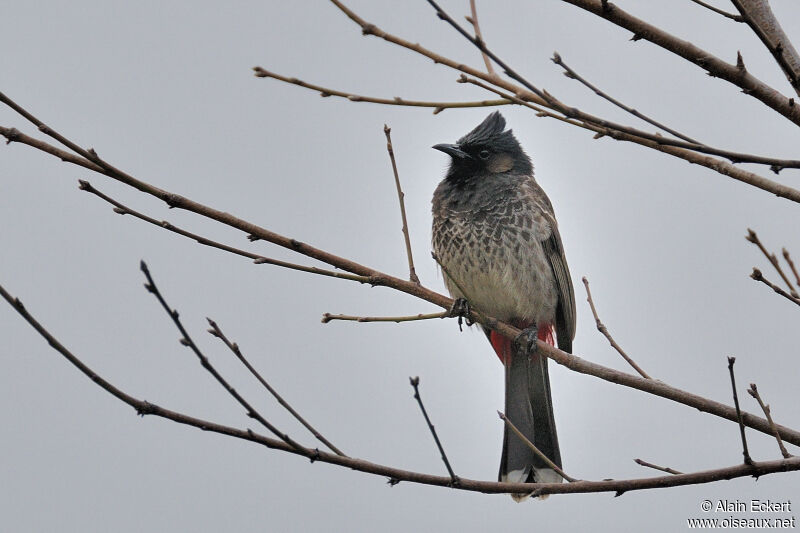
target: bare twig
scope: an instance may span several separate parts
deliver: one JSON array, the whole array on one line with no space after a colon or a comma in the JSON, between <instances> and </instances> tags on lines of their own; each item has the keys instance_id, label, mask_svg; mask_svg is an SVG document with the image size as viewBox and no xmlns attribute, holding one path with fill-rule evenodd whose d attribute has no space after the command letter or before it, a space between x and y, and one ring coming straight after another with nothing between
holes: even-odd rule
<instances>
[{"instance_id":1,"label":"bare twig","mask_svg":"<svg viewBox=\"0 0 800 533\"><path fill-rule=\"evenodd\" d=\"M733 397L738 419L742 443L744 463L749 466L753 466L754 464L749 454L745 433L745 427L742 418L735 381L734 370L735 357L728 357L728 366L731 382Z\"/></svg>"},{"instance_id":2,"label":"bare twig","mask_svg":"<svg viewBox=\"0 0 800 533\"><path fill-rule=\"evenodd\" d=\"M773 13L767 0L731 0L745 21L759 38L772 55L784 73L796 94L800 97L800 56L794 47Z\"/></svg>"},{"instance_id":3,"label":"bare twig","mask_svg":"<svg viewBox=\"0 0 800 533\"><path fill-rule=\"evenodd\" d=\"M459 477L454 472L449 462L434 426L431 422L420 396L419 391L419 384L420 380L418 376L416 377L409 377L410 383L414 390L414 397L417 401L425 420L434 439L441 456L443 462L451 478L452 486L458 487L460 483Z\"/></svg>"},{"instance_id":4,"label":"bare twig","mask_svg":"<svg viewBox=\"0 0 800 533\"><path fill-rule=\"evenodd\" d=\"M561 113L567 117L590 123L625 134L649 140L661 145L662 144L723 157L734 163L748 162L767 165L776 173L785 168L800 168L800 160L787 160L729 151L715 148L702 144L671 139L603 119L562 103L550 93L539 89L519 74L494 53L486 47L485 43L472 36L465 30L433 0L427 0L430 5L434 7L439 17L447 22L462 35L504 69L507 75L517 81L545 102L547 106ZM497 81L489 80L497 85Z\"/></svg>"},{"instance_id":5,"label":"bare twig","mask_svg":"<svg viewBox=\"0 0 800 533\"><path fill-rule=\"evenodd\" d=\"M789 266L795 278L797 285L800 286L800 275L797 270L789 252L786 248L782 248L782 254L785 260Z\"/></svg>"},{"instance_id":6,"label":"bare twig","mask_svg":"<svg viewBox=\"0 0 800 533\"><path fill-rule=\"evenodd\" d=\"M558 52L555 52L553 56L552 61L563 68L565 71L565 76L569 78L574 79L593 91L594 93L634 116L656 127L690 143L695 144L703 144L646 116L635 109L628 106L617 100L601 90L589 82L566 64Z\"/></svg>"},{"instance_id":7,"label":"bare twig","mask_svg":"<svg viewBox=\"0 0 800 533\"><path fill-rule=\"evenodd\" d=\"M506 94L499 90L462 74L458 81L464 83L470 83L504 96L516 104L523 105L537 111L537 116L551 118L595 132L595 138L607 136L619 141L631 142L652 149L683 159L688 162L706 167L736 180L789 199L796 202L800 202L800 191L778 183L748 171L736 167L730 163L689 150L667 145L662 142L657 142L579 120L570 119L553 113L510 94Z\"/></svg>"},{"instance_id":8,"label":"bare twig","mask_svg":"<svg viewBox=\"0 0 800 533\"><path fill-rule=\"evenodd\" d=\"M791 294L794 298L799 298L800 296L796 291L793 285L783 270L776 255L768 252L760 240L756 232L749 228L748 229L748 234L745 239L756 245L773 266L788 287Z\"/></svg>"},{"instance_id":9,"label":"bare twig","mask_svg":"<svg viewBox=\"0 0 800 533\"><path fill-rule=\"evenodd\" d=\"M482 42L484 42L480 28L475 0L470 0L470 5L471 15L467 19L472 25L474 29L476 38ZM482 56L486 67L487 73L491 76L495 76L497 75L488 56L483 51Z\"/></svg>"},{"instance_id":10,"label":"bare twig","mask_svg":"<svg viewBox=\"0 0 800 533\"><path fill-rule=\"evenodd\" d=\"M278 402L282 406L299 422L311 432L315 437L332 451L341 457L346 455L328 440L299 414L261 375L249 362L244 356L238 344L229 340L215 321L209 318L206 319L211 327L208 331L210 334L220 339L250 372L267 390Z\"/></svg>"},{"instance_id":11,"label":"bare twig","mask_svg":"<svg viewBox=\"0 0 800 533\"><path fill-rule=\"evenodd\" d=\"M762 273L759 269L754 267L750 277L755 280L765 284L769 287L775 292L796 304L800 306L800 298L797 298L788 293L779 286L774 284L765 278Z\"/></svg>"},{"instance_id":12,"label":"bare twig","mask_svg":"<svg viewBox=\"0 0 800 533\"><path fill-rule=\"evenodd\" d=\"M771 416L771 411L770 406L765 404L761 398L755 383L751 383L748 392L758 403L765 415L769 423L772 428L780 450L783 457L788 458L793 457L787 450L775 426L774 422Z\"/></svg>"},{"instance_id":13,"label":"bare twig","mask_svg":"<svg viewBox=\"0 0 800 533\"><path fill-rule=\"evenodd\" d=\"M636 362L632 360L616 342L613 338L605 325L601 321L595 307L589 286L588 279L584 276L582 279L584 285L587 293L587 300L589 304L596 323L597 329L605 336L612 346L623 358L630 365L645 379L652 379Z\"/></svg>"},{"instance_id":14,"label":"bare twig","mask_svg":"<svg viewBox=\"0 0 800 533\"><path fill-rule=\"evenodd\" d=\"M269 264L303 272L365 283L370 283L370 279L365 276L361 276L297 264L270 258L251 252L220 243L199 235L182 229L164 220L160 221L136 211L103 193L98 190L87 181L80 179L79 188L96 196L115 206L114 212L121 215L129 215L169 231L194 240L200 244L252 259L255 264Z\"/></svg>"},{"instance_id":15,"label":"bare twig","mask_svg":"<svg viewBox=\"0 0 800 533\"><path fill-rule=\"evenodd\" d=\"M571 483L578 481L568 475L557 465L551 460L532 443L512 422L504 413L497 411L499 417L512 432L521 439L523 443L531 449L538 457L544 461L547 466L553 470L564 479Z\"/></svg>"},{"instance_id":16,"label":"bare twig","mask_svg":"<svg viewBox=\"0 0 800 533\"><path fill-rule=\"evenodd\" d=\"M415 271L406 214L404 199L404 193L401 186L391 138L391 129L384 123L384 131L387 141L387 149L390 159L397 191L402 221L402 231L404 238L409 267L409 280L419 285L420 281Z\"/></svg>"},{"instance_id":17,"label":"bare twig","mask_svg":"<svg viewBox=\"0 0 800 533\"><path fill-rule=\"evenodd\" d=\"M800 106L796 105L793 99L787 97L746 71L742 71L734 64L729 63L698 47L632 15L615 4L612 9L604 9L602 0L562 0L602 18L633 33L636 39L644 39L706 70L710 75L727 81L740 88L747 94L757 99L800 127Z\"/></svg>"},{"instance_id":18,"label":"bare twig","mask_svg":"<svg viewBox=\"0 0 800 533\"><path fill-rule=\"evenodd\" d=\"M756 463L753 467L741 464L734 466L679 475L623 480L597 481L579 481L567 484L560 483L544 484L491 482L460 478L458 487L452 487L452 478L408 471L355 458L337 455L314 449L304 448L298 449L282 441L258 434L251 430L244 430L189 416L134 397L117 388L95 372L65 347L30 314L20 300L11 296L0 284L0 294L37 332L55 350L63 356L94 383L121 401L134 408L139 415L153 415L181 424L258 444L276 450L306 457L312 460L341 466L362 472L389 477L390 479L485 493L519 493L535 491L539 494L631 491L706 483L725 479L790 471L800 471L800 457Z\"/></svg>"},{"instance_id":19,"label":"bare twig","mask_svg":"<svg viewBox=\"0 0 800 533\"><path fill-rule=\"evenodd\" d=\"M324 313L321 322L326 323L337 320L342 321L371 322L392 322L396 323L414 321L434 319L445 318L450 318L451 314L448 310L443 312L405 316L370 317L368 316L355 316L339 314Z\"/></svg>"},{"instance_id":20,"label":"bare twig","mask_svg":"<svg viewBox=\"0 0 800 533\"><path fill-rule=\"evenodd\" d=\"M180 320L178 311L169 306L157 287L145 262L141 260L140 267L147 280L144 286L149 293L153 294L172 320L182 336L180 340L181 344L191 349L198 358L201 364L229 394L235 398L245 409L248 416L256 420L278 437L289 445L298 450L305 448L279 430L252 407L218 372L194 342Z\"/></svg>"},{"instance_id":21,"label":"bare twig","mask_svg":"<svg viewBox=\"0 0 800 533\"><path fill-rule=\"evenodd\" d=\"M399 97L389 98L380 98L353 94L308 83L296 78L283 76L266 70L260 66L253 67L256 77L271 78L319 92L320 96L325 97L335 96L345 98L352 102L362 102L411 107L423 107L434 108L434 115L446 109L501 106L511 104L504 100L488 100L464 102L444 102L407 100Z\"/></svg>"},{"instance_id":22,"label":"bare twig","mask_svg":"<svg viewBox=\"0 0 800 533\"><path fill-rule=\"evenodd\" d=\"M438 17L448 23L468 40L486 54L503 69L507 75L517 81L545 101L548 106L568 117L591 123L623 133L644 138L658 143L723 157L734 163L748 162L769 165L772 170L777 173L784 168L800 168L800 160L786 160L721 150L701 144L670 139L606 120L582 111L578 108L565 105L551 94L538 88L519 74L487 47L484 42L472 36L465 30L445 11L433 0L426 0L436 11Z\"/></svg>"},{"instance_id":23,"label":"bare twig","mask_svg":"<svg viewBox=\"0 0 800 533\"><path fill-rule=\"evenodd\" d=\"M733 20L737 22L745 22L741 15L732 14L725 11L709 4L701 0L690 0L693 2L712 11L725 17Z\"/></svg>"},{"instance_id":24,"label":"bare twig","mask_svg":"<svg viewBox=\"0 0 800 533\"><path fill-rule=\"evenodd\" d=\"M225 212L149 184L103 162L104 166L23 134L16 129L0 127L0 135L4 135L9 141L22 143L74 164L105 175L147 194L160 199L172 207L186 210L237 229L245 233L354 274L369 277L371 285L388 287L432 303L446 310L453 309L454 300L420 285L392 276L289 237L284 236ZM539 352L571 370L668 399L732 421L738 421L737 412L730 406L690 393L656 380L648 380L590 362L576 355L563 352L542 341L537 341ZM468 318L510 339L515 339L521 332L518 328L487 315L476 309L471 309ZM761 432L772 434L767 420L746 412L742 414L745 425ZM788 442L800 445L800 431L783 426L777 426L782 438ZM736 169L724 162L696 154L691 155L716 162L697 162L711 166L720 165L720 172L734 177ZM377 34L381 31L358 18L353 18L364 23L363 30ZM790 197L792 193L778 189L775 194ZM679 150L671 147L654 147L662 151ZM464 72L475 73L485 76L480 72L465 68ZM517 487L510 492L525 492ZM338 0L330 0L339 5Z\"/></svg>"},{"instance_id":25,"label":"bare twig","mask_svg":"<svg viewBox=\"0 0 800 533\"><path fill-rule=\"evenodd\" d=\"M684 473L668 467L663 467L644 461L638 458L633 461L642 466L669 473L675 475L679 475Z\"/></svg>"}]
</instances>

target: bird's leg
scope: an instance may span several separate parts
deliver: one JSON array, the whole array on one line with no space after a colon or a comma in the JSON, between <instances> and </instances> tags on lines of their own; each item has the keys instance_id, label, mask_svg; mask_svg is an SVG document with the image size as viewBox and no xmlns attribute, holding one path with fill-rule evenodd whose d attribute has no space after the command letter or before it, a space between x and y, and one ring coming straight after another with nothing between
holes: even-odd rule
<instances>
[{"instance_id":1,"label":"bird's leg","mask_svg":"<svg viewBox=\"0 0 800 533\"><path fill-rule=\"evenodd\" d=\"M526 328L515 338L514 342L518 351L523 354L532 355L536 352L537 347L538 331L538 326L534 323Z\"/></svg>"},{"instance_id":2,"label":"bird's leg","mask_svg":"<svg viewBox=\"0 0 800 533\"><path fill-rule=\"evenodd\" d=\"M468 327L474 323L470 318L471 310L469 302L464 298L455 298L453 305L450 310L450 317L458 317L458 322L459 330L462 331L462 320L465 321Z\"/></svg>"}]
</instances>

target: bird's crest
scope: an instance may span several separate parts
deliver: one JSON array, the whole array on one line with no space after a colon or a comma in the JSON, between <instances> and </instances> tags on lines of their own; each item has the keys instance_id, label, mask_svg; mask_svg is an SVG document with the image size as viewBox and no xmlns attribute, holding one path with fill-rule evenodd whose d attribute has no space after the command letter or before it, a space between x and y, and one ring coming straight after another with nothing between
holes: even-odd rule
<instances>
[{"instance_id":1,"label":"bird's crest","mask_svg":"<svg viewBox=\"0 0 800 533\"><path fill-rule=\"evenodd\" d=\"M470 132L457 141L460 146L492 146L509 149L519 145L511 130L505 131L506 122L503 116L497 110L486 117L483 122L476 127Z\"/></svg>"}]
</instances>

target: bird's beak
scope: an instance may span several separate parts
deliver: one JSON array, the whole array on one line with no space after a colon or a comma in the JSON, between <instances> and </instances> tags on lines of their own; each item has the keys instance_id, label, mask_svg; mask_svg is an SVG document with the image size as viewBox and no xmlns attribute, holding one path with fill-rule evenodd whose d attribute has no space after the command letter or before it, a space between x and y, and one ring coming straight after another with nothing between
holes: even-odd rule
<instances>
[{"instance_id":1,"label":"bird's beak","mask_svg":"<svg viewBox=\"0 0 800 533\"><path fill-rule=\"evenodd\" d=\"M451 156L455 160L465 160L471 158L469 154L460 149L459 145L455 144L438 144L431 147L437 150L441 151Z\"/></svg>"}]
</instances>

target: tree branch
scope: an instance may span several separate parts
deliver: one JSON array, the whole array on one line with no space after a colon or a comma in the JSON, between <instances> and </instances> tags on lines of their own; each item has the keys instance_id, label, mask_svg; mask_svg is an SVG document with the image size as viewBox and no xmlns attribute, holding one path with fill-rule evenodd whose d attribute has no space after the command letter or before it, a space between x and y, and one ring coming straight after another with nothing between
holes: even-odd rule
<instances>
[{"instance_id":1,"label":"tree branch","mask_svg":"<svg viewBox=\"0 0 800 533\"><path fill-rule=\"evenodd\" d=\"M800 127L800 106L795 105L794 99L787 97L746 71L742 71L735 64L728 63L687 41L678 38L628 13L613 3L600 0L561 0L596 15L616 25L626 29L634 34L634 40L644 39L704 69L711 75L725 80L740 88L743 92L757 99Z\"/></svg>"},{"instance_id":2,"label":"tree branch","mask_svg":"<svg viewBox=\"0 0 800 533\"><path fill-rule=\"evenodd\" d=\"M732 14L720 9L713 6L701 0L690 0L693 2L712 11L725 17L733 20L737 22L744 22L744 19L740 15Z\"/></svg>"},{"instance_id":3,"label":"tree branch","mask_svg":"<svg viewBox=\"0 0 800 533\"><path fill-rule=\"evenodd\" d=\"M453 308L454 300L417 284L384 273L288 237L276 233L230 214L143 182L104 162L102 166L83 157L79 157L22 134L15 130L0 127L0 134L9 134L13 141L22 142L73 163L103 174L166 202L170 207L184 209L242 231L257 238L262 239L354 274L368 277L372 285L388 287L432 303L448 311ZM739 421L736 411L731 407L676 388L655 380L648 380L593 363L574 355L559 350L542 341L537 341L539 352L571 370L665 398L732 421ZM515 339L521 332L518 328L486 315L472 308L466 318L511 339ZM742 413L744 425L772 435L768 422L764 419L748 413ZM800 446L800 432L783 426L777 426L782 438L787 441ZM668 146L660 148L677 150Z\"/></svg>"},{"instance_id":4,"label":"tree branch","mask_svg":"<svg viewBox=\"0 0 800 533\"><path fill-rule=\"evenodd\" d=\"M155 415L178 423L260 444L269 448L307 457L312 460L338 465L359 471L389 477L393 482L406 481L417 483L485 493L520 493L535 492L539 495L560 493L621 492L697 484L748 476L760 476L774 473L800 470L800 456L781 460L755 463L751 466L742 464L734 466L679 475L625 480L595 481L578 481L568 484L507 483L483 481L460 478L458 486L453 486L451 477L436 476L399 469L362 460L301 447L297 448L283 441L260 435L250 430L242 430L208 421L166 409L152 403L130 396L101 377L67 349L30 314L19 299L12 297L0 284L0 294L50 345L96 384L123 402L133 407L139 415Z\"/></svg>"},{"instance_id":5,"label":"tree branch","mask_svg":"<svg viewBox=\"0 0 800 533\"><path fill-rule=\"evenodd\" d=\"M238 344L229 340L215 321L209 318L207 320L211 328L207 331L212 335L220 339L237 358L248 370L277 401L282 406L299 422L315 436L315 438L327 446L331 451L340 456L346 456L343 452L335 446L309 423L272 387L250 363L244 356L239 347Z\"/></svg>"},{"instance_id":6,"label":"tree branch","mask_svg":"<svg viewBox=\"0 0 800 533\"><path fill-rule=\"evenodd\" d=\"M507 105L511 102L500 100L488 100L465 102L444 102L407 100L399 97L395 97L391 99L357 95L308 83L293 77L288 77L268 71L259 66L253 67L256 77L265 78L271 78L319 92L321 97L329 97L333 96L345 98L352 102L366 102L379 104L412 107L425 107L434 108L433 114L437 114L446 109L457 108L487 107Z\"/></svg>"},{"instance_id":7,"label":"tree branch","mask_svg":"<svg viewBox=\"0 0 800 533\"><path fill-rule=\"evenodd\" d=\"M452 486L459 486L459 478L454 472L450 464L440 440L434 426L429 417L419 394L419 377L409 378L410 383L414 390L414 397L417 402L428 427L434 439L440 454L442 460L451 478Z\"/></svg>"},{"instance_id":8,"label":"tree branch","mask_svg":"<svg viewBox=\"0 0 800 533\"><path fill-rule=\"evenodd\" d=\"M734 372L735 357L728 357L728 368L730 376L733 397L738 419L743 451L742 452L745 464L751 467L754 463L750 456L748 449L745 433L745 427L742 421L741 410L740 410Z\"/></svg>"},{"instance_id":9,"label":"tree branch","mask_svg":"<svg viewBox=\"0 0 800 533\"><path fill-rule=\"evenodd\" d=\"M625 361L645 379L652 379L644 370L640 368L636 362L632 360L616 342L613 338L605 325L601 321L599 317L594 304L589 286L588 279L584 276L582 280L586 290L587 296L587 300L590 306L591 311L595 320L597 329L605 336L615 350L622 356Z\"/></svg>"},{"instance_id":10,"label":"tree branch","mask_svg":"<svg viewBox=\"0 0 800 533\"><path fill-rule=\"evenodd\" d=\"M409 280L418 284L420 281L415 270L411 245L406 214L404 198L404 194L401 186L391 138L391 129L386 125L384 125L384 131L387 141L387 149L391 163L397 192L402 222L402 231L404 239L409 268Z\"/></svg>"},{"instance_id":11,"label":"tree branch","mask_svg":"<svg viewBox=\"0 0 800 533\"><path fill-rule=\"evenodd\" d=\"M748 392L758 403L765 415L772 428L775 426L774 422L771 416L771 410L769 405L765 405L759 393L755 383L751 383ZM790 458L792 456L787 450L777 430L775 430L774 435L777 441L781 453L784 458Z\"/></svg>"},{"instance_id":12,"label":"tree branch","mask_svg":"<svg viewBox=\"0 0 800 533\"><path fill-rule=\"evenodd\" d=\"M759 38L772 55L786 76L795 93L800 97L800 56L771 10L768 0L731 0L740 13L743 19Z\"/></svg>"}]
</instances>

